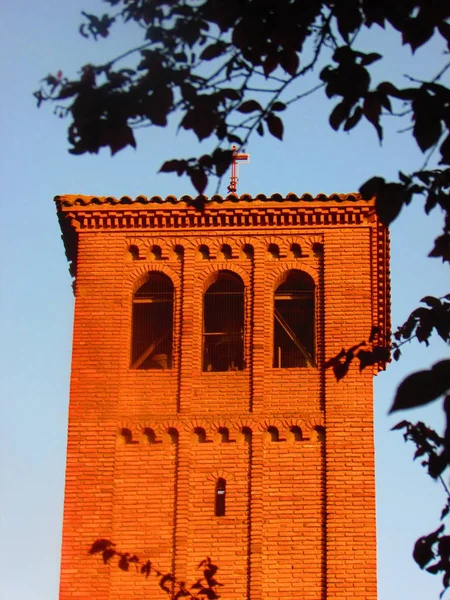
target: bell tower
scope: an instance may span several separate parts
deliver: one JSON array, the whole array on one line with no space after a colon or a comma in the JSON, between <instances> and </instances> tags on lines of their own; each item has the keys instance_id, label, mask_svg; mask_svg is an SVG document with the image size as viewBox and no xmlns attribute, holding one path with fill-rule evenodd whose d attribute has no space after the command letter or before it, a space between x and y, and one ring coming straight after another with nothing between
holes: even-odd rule
<instances>
[{"instance_id":1,"label":"bell tower","mask_svg":"<svg viewBox=\"0 0 450 600\"><path fill-rule=\"evenodd\" d=\"M122 550L149 560L162 573L169 573L190 587L199 577L198 564L208 556L218 568L219 594L225 600L267 600L275 598L312 600L377 599L372 379L382 363L360 372L354 366L340 383L324 363L342 349L368 338L374 326L384 340L389 330L389 293L388 232L377 219L373 203L354 195L231 196L212 196L199 211L193 198L57 196L56 203L68 259L74 276L75 308L60 600L124 600L168 598L155 579L128 572L87 553L95 539L111 540Z\"/></svg>"}]
</instances>

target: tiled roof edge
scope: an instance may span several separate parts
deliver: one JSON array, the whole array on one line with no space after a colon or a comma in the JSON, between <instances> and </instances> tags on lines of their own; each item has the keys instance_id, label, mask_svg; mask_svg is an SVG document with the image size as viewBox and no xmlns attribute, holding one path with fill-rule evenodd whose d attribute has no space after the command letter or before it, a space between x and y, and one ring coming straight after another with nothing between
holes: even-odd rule
<instances>
[{"instance_id":1,"label":"tiled roof edge","mask_svg":"<svg viewBox=\"0 0 450 600\"><path fill-rule=\"evenodd\" d=\"M304 203L319 202L365 202L359 193L354 193L342 194L334 193L330 195L323 194L319 194L315 196L306 193L301 196L299 196L294 193L289 193L285 196L276 193L269 196L263 194L259 194L253 197L249 194L243 194L240 196L233 194L223 197L220 195L214 195L209 198L205 196L192 197L188 195L184 195L178 198L176 196L170 195L165 198L158 196L153 196L149 198L143 195L137 196L134 200L128 196L117 198L109 196L88 196L72 194L55 196L54 200L59 207L63 207L97 205L127 205L168 204L175 205L180 204L191 205L195 205L200 201L208 205L209 203L240 202L266 201L271 202L300 202Z\"/></svg>"}]
</instances>

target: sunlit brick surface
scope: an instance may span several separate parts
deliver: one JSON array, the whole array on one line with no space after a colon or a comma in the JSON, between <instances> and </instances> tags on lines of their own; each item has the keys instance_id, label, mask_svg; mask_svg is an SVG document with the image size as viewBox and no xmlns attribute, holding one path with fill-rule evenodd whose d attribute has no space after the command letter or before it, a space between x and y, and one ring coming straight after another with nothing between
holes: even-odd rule
<instances>
[{"instance_id":1,"label":"sunlit brick surface","mask_svg":"<svg viewBox=\"0 0 450 600\"><path fill-rule=\"evenodd\" d=\"M342 349L368 339L373 326L379 327L382 340L389 330L388 234L375 217L373 204L354 196L284 198L214 197L202 213L186 199L122 199L62 196L56 200L68 256L77 272L60 600L126 600L167 598L155 578L120 570L114 561L105 566L100 556L90 556L87 551L97 538L112 540L118 549L151 561L157 569L191 585L199 578L198 563L209 555L218 568L219 593L224 600L261 599L343 600L376 598L376 553L372 378L376 368L359 372L356 364L339 384L323 364ZM218 372L203 370L203 294L219 270L238 274L244 285L244 369ZM274 292L287 271L295 269L307 273L315 283L315 366L274 369ZM154 269L169 276L174 286L172 369L131 369L133 294ZM218 478L226 480L226 515L215 516L215 491Z\"/></svg>"}]
</instances>

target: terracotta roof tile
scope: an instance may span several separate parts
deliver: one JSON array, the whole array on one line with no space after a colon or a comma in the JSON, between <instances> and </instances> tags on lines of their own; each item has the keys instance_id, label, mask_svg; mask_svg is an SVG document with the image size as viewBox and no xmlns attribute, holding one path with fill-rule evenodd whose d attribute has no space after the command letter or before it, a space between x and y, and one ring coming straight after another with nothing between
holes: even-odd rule
<instances>
[{"instance_id":1,"label":"terracotta roof tile","mask_svg":"<svg viewBox=\"0 0 450 600\"><path fill-rule=\"evenodd\" d=\"M137 196L134 200L128 196L117 198L109 196L102 196L66 195L56 196L55 201L59 207L99 205L173 204L182 204L189 205L195 203L200 198L204 199L206 204L213 203L219 204L226 202L250 202L257 201L280 202L365 202L358 193L342 194L333 193L332 195L320 194L313 196L310 194L304 194L300 196L294 193L289 193L285 196L276 193L269 196L263 194L259 194L253 197L249 194L243 194L239 196L232 194L224 197L220 195L214 195L209 198L205 196L199 197L192 197L188 195L184 195L178 198L176 196L170 195L165 198L158 196L147 197L142 195Z\"/></svg>"}]
</instances>

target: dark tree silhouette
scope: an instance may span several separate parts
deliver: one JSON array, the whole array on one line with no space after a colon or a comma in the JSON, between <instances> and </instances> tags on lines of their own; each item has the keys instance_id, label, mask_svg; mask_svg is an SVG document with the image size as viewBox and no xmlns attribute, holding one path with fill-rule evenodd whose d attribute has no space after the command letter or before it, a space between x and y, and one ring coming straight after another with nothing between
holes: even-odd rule
<instances>
[{"instance_id":1,"label":"dark tree silhouette","mask_svg":"<svg viewBox=\"0 0 450 600\"><path fill-rule=\"evenodd\" d=\"M442 45L442 54L448 58L450 47L450 3L438 0L106 0L110 12L100 17L84 11L80 34L98 40L108 37L120 22L137 24L142 35L133 48L101 65L88 64L82 67L79 78L69 79L60 72L46 77L35 95L38 104L53 103L57 115L69 118L68 134L69 150L72 154L95 153L108 146L113 154L129 145L136 147L134 128L167 125L170 118L202 140L210 137L216 144L212 152L196 158L169 158L160 171L187 175L201 196L211 175L221 178L231 163L230 143L243 149L255 133L261 136L268 133L282 141L284 128L282 116L287 109L294 110L303 97L320 90L336 102L328 118L332 129L353 130L363 119L371 122L381 142L386 118L392 114L406 124L405 144L417 144L426 157L417 172L399 173L399 180L390 182L376 175L359 188L363 199L375 197L377 213L384 224L389 225L416 196L424 197L426 214L440 206L444 217L443 230L437 236L429 255L450 263L450 89L443 84L450 64L436 55L437 71L425 81L409 74L406 88L387 81L372 85L371 67L383 58L382 47L366 53L357 48L370 27L388 27L414 52L433 38L435 46ZM448 426L443 438L422 424L403 421L397 427L406 431L405 438L414 442L431 477L445 481L450 455L450 359L406 378L399 388L391 411L423 405L442 398ZM392 348L395 361L400 357L402 344L413 339L428 345L432 331L450 344L450 294L442 298L427 296L390 340L380 340L378 331L373 331L367 343L355 340L355 346L327 361L338 379L345 375L353 359L358 359L361 369L386 358ZM445 589L450 585L450 540L442 526L417 542L414 554L416 562L431 573L443 573ZM201 210L206 198L199 197L196 206Z\"/></svg>"}]
</instances>

